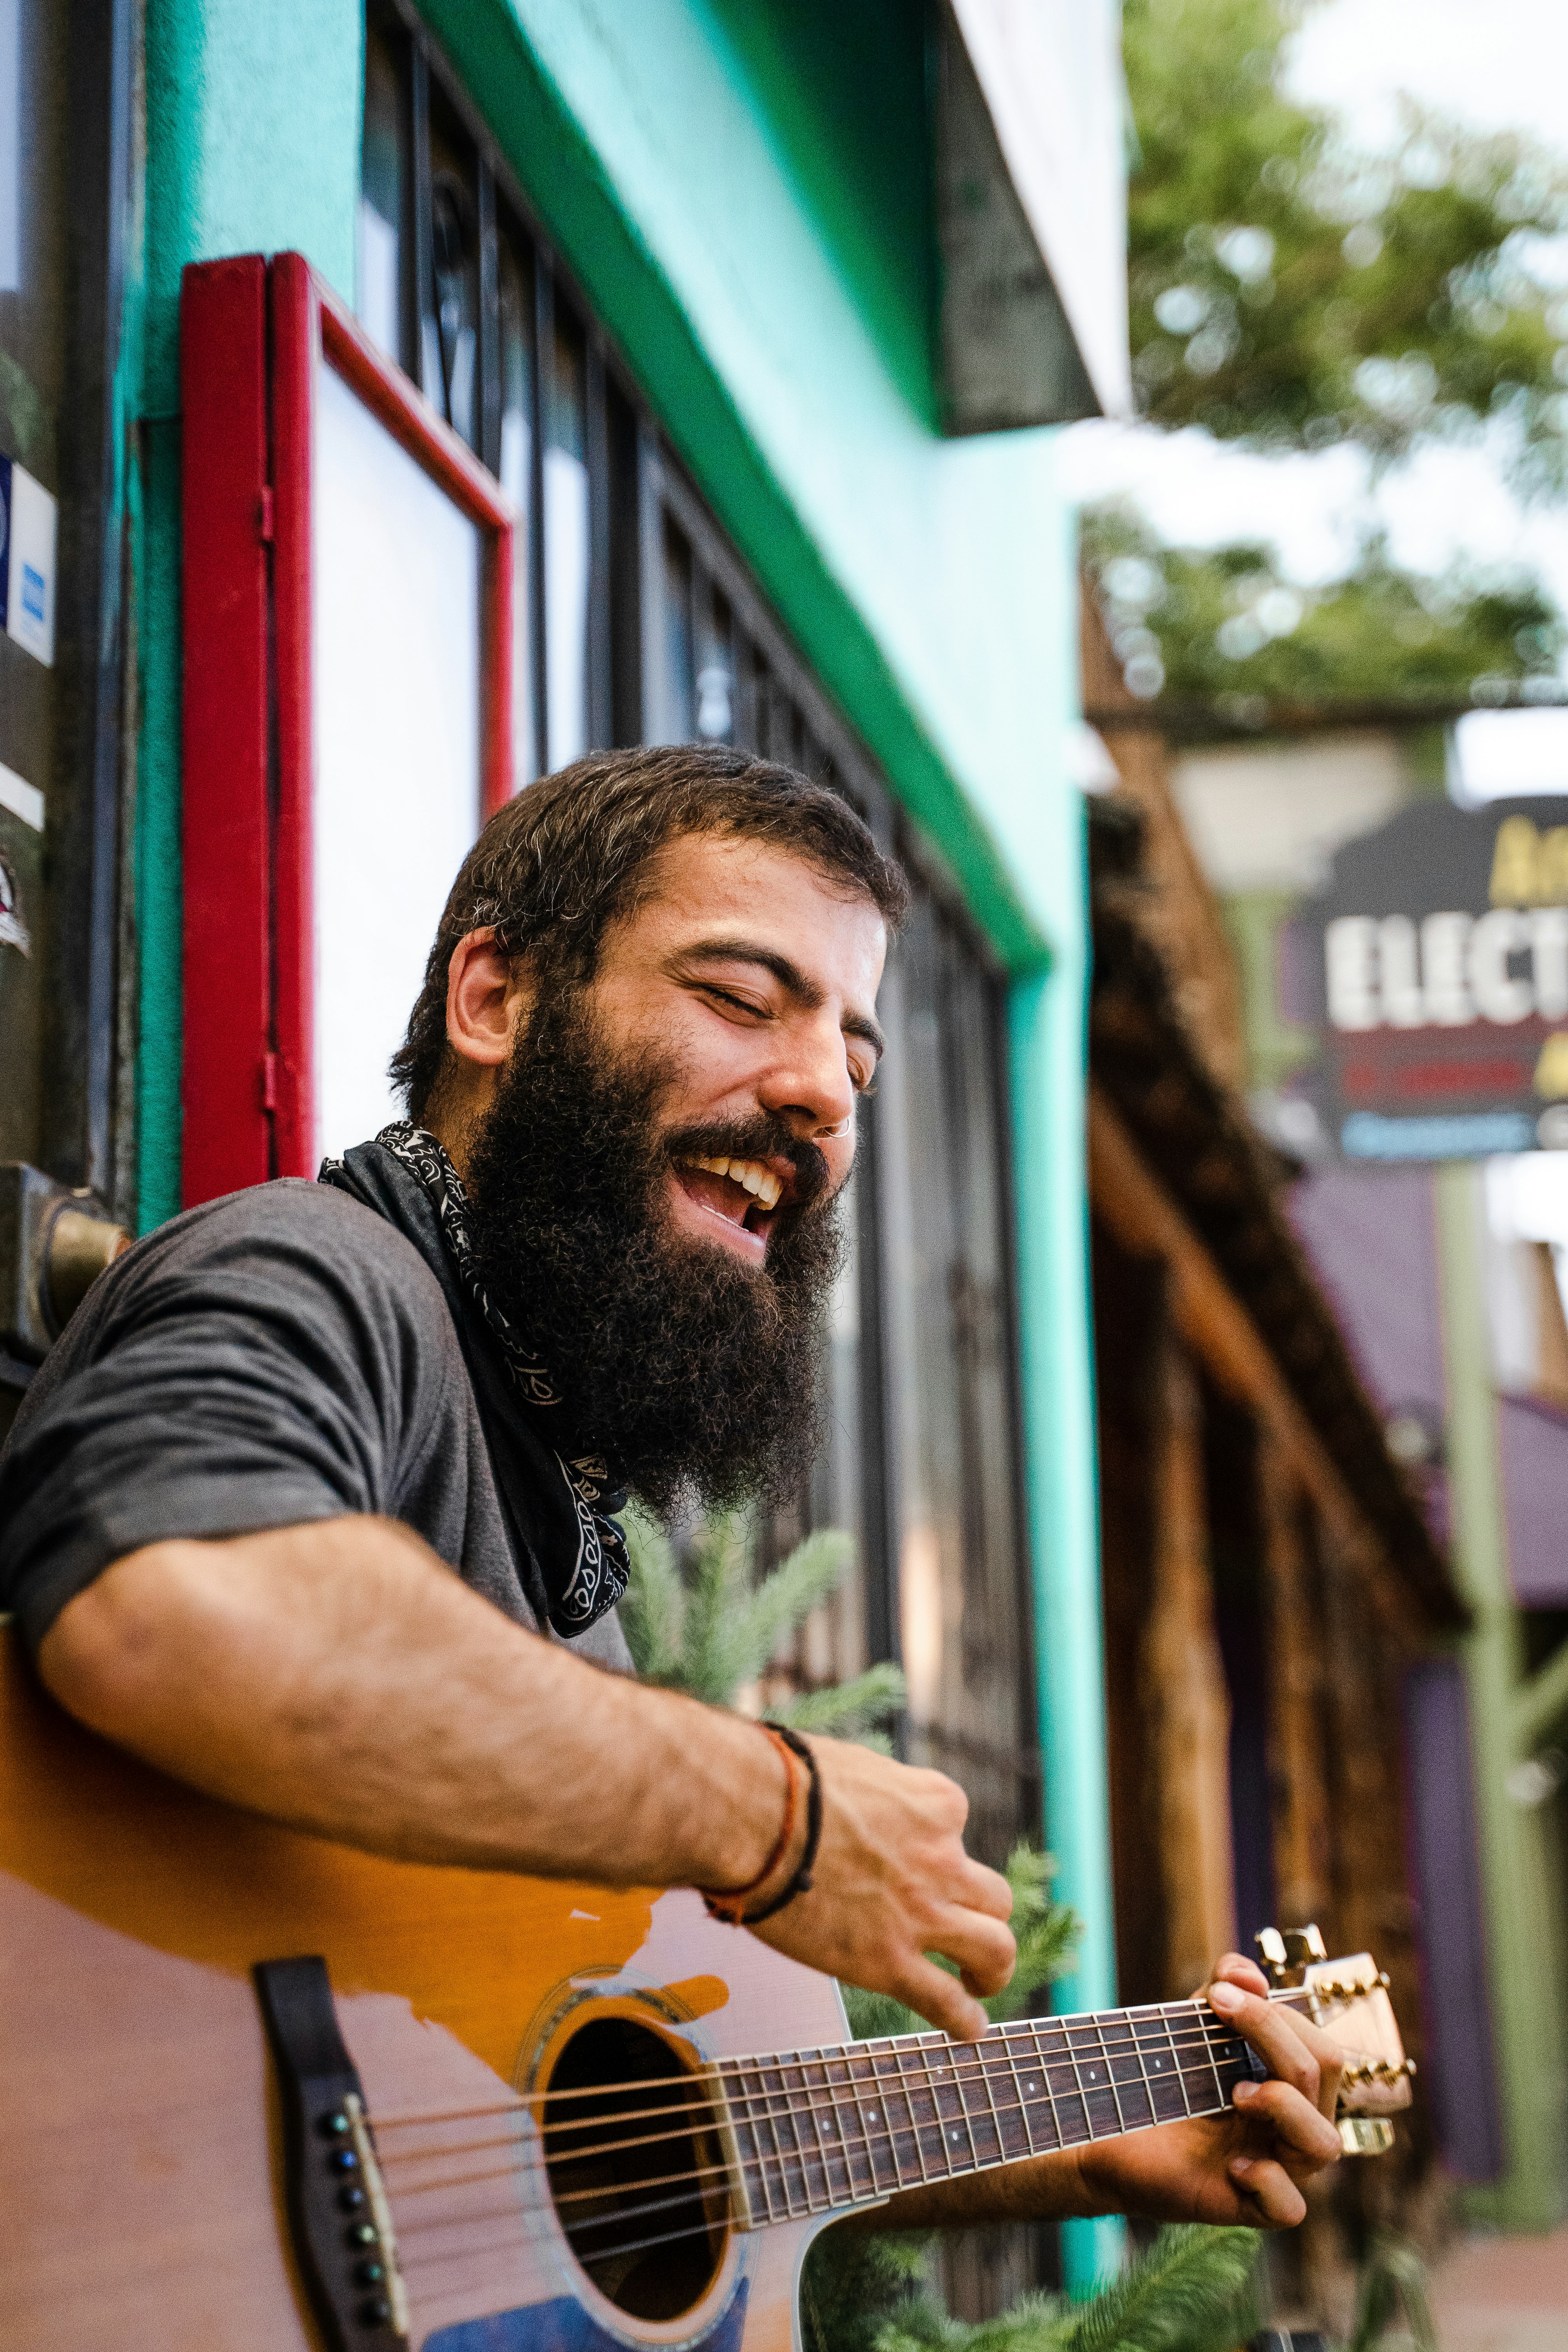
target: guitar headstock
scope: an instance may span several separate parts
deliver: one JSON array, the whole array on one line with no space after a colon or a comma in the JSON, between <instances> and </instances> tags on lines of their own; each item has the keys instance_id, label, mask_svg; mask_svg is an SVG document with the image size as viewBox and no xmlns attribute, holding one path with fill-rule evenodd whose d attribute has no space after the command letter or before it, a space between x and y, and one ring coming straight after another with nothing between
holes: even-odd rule
<instances>
[{"instance_id":1,"label":"guitar headstock","mask_svg":"<svg viewBox=\"0 0 1568 2352\"><path fill-rule=\"evenodd\" d=\"M1379 2153L1393 2144L1392 2115L1410 2106L1415 2063L1406 2057L1387 1989L1389 1980L1368 1952L1330 1959L1316 1927L1290 1931L1264 1930L1257 1938L1264 1967L1280 1987L1297 1973L1314 2024L1339 2046L1346 2060L1338 2101L1340 2136L1348 2154Z\"/></svg>"}]
</instances>

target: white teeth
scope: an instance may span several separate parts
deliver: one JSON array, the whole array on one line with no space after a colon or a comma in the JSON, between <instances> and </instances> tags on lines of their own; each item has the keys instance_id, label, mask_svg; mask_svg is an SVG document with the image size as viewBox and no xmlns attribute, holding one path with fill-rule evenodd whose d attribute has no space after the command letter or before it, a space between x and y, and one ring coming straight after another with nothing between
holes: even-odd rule
<instances>
[{"instance_id":1,"label":"white teeth","mask_svg":"<svg viewBox=\"0 0 1568 2352\"><path fill-rule=\"evenodd\" d=\"M783 1185L772 1171L755 1161L699 1155L687 1163L691 1166L707 1170L735 1181L755 1198L764 1212L772 1212L782 1196Z\"/></svg>"}]
</instances>

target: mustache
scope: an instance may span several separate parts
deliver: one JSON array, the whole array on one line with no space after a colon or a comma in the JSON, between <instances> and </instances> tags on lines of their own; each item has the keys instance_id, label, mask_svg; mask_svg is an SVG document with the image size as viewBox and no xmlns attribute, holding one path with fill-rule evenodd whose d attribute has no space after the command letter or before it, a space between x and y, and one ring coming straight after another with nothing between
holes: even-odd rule
<instances>
[{"instance_id":1,"label":"mustache","mask_svg":"<svg viewBox=\"0 0 1568 2352\"><path fill-rule=\"evenodd\" d=\"M788 1161L794 1176L785 1206L795 1211L816 1207L834 1196L827 1157L816 1143L797 1136L783 1115L760 1112L751 1118L689 1126L667 1131L660 1140L666 1158L676 1160L693 1156Z\"/></svg>"}]
</instances>

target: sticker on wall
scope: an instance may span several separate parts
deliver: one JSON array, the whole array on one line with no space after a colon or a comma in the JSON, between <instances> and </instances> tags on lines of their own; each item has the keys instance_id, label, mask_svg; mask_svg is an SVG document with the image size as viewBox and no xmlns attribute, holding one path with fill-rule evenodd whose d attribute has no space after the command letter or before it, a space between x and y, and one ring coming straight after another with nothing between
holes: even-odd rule
<instances>
[{"instance_id":1,"label":"sticker on wall","mask_svg":"<svg viewBox=\"0 0 1568 2352\"><path fill-rule=\"evenodd\" d=\"M4 763L0 763L0 807L8 811L36 832L42 832L45 821L44 793Z\"/></svg>"},{"instance_id":2,"label":"sticker on wall","mask_svg":"<svg viewBox=\"0 0 1568 2352\"><path fill-rule=\"evenodd\" d=\"M30 937L22 915L20 897L15 874L7 859L0 855L0 946L14 946L25 956L30 955Z\"/></svg>"},{"instance_id":3,"label":"sticker on wall","mask_svg":"<svg viewBox=\"0 0 1568 2352\"><path fill-rule=\"evenodd\" d=\"M52 666L54 654L58 507L56 499L16 461L0 455L0 623L13 640L47 666Z\"/></svg>"}]
</instances>

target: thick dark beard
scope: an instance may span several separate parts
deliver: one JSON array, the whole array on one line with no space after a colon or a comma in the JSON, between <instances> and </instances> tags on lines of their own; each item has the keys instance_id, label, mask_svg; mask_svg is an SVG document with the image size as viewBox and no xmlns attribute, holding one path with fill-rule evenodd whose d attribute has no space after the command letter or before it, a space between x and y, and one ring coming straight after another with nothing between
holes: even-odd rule
<instances>
[{"instance_id":1,"label":"thick dark beard","mask_svg":"<svg viewBox=\"0 0 1568 2352\"><path fill-rule=\"evenodd\" d=\"M658 1114L679 1071L668 1056L643 1054L616 1061L603 1045L581 992L574 991L538 1006L515 1047L469 1164L476 1237L487 1285L548 1366L561 1392L574 1447L608 1454L627 1485L659 1513L690 1500L722 1508L752 1497L780 1501L799 1491L821 1444L819 1368L827 1297L843 1252L841 1224L823 1153L772 1115L722 1127L663 1129ZM668 1213L666 1188L672 1159L692 1153L792 1160L795 1197L773 1218L763 1266L748 1265L719 1244L688 1240Z\"/></svg>"}]
</instances>

